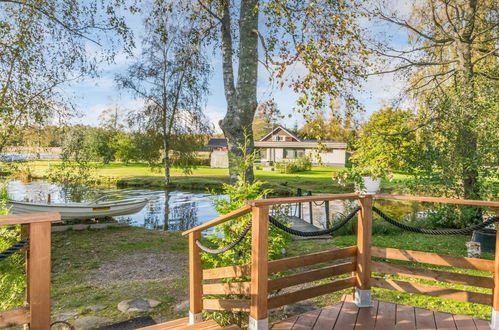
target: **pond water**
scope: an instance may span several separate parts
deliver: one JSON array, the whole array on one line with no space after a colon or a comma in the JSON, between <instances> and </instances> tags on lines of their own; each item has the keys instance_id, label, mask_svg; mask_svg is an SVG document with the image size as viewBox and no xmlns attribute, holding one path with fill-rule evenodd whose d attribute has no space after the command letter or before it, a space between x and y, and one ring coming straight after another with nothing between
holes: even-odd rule
<instances>
[{"instance_id":1,"label":"pond water","mask_svg":"<svg viewBox=\"0 0 499 330\"><path fill-rule=\"evenodd\" d=\"M11 199L21 201L46 202L49 195L52 202L89 202L104 195L108 196L107 199L114 200L137 197L150 199L147 205L139 212L135 214L114 217L115 221L154 230L173 231L183 231L218 217L218 214L213 205L215 198L228 198L222 195L216 196L201 192L173 191L161 189L126 189L80 188L76 189L62 185L41 181L36 181L25 183L18 181L11 181L8 185L9 194ZM277 212L300 217L320 228L326 228L326 213L330 221L336 217L344 215L353 207L355 207L356 202L340 201L330 201L327 212L325 202L286 205L279 212L275 209L270 212ZM376 202L385 212L399 219L409 214L413 214L422 210L420 204L416 203L383 200ZM209 230L202 233L209 234Z\"/></svg>"}]
</instances>

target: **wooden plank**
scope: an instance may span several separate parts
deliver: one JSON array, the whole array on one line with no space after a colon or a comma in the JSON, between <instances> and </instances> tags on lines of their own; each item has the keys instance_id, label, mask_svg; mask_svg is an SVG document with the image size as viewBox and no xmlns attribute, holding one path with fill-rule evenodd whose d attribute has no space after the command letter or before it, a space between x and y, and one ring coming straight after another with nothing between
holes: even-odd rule
<instances>
[{"instance_id":1,"label":"wooden plank","mask_svg":"<svg viewBox=\"0 0 499 330\"><path fill-rule=\"evenodd\" d=\"M311 311L300 315L294 324L292 328L294 330L308 330L312 329L318 318L321 312L320 308L317 310Z\"/></svg>"},{"instance_id":2,"label":"wooden plank","mask_svg":"<svg viewBox=\"0 0 499 330\"><path fill-rule=\"evenodd\" d=\"M285 198L272 198L266 199L252 200L246 201L247 205L254 206L266 206L282 204L295 203L318 202L324 201L343 200L349 200L356 199L360 196L355 193L348 193L346 194L330 194L310 196L287 197Z\"/></svg>"},{"instance_id":3,"label":"wooden plank","mask_svg":"<svg viewBox=\"0 0 499 330\"><path fill-rule=\"evenodd\" d=\"M410 306L401 305L397 304L396 307L396 322L395 329L404 330L408 329L406 330L416 329L416 325L415 312L414 307Z\"/></svg>"},{"instance_id":4,"label":"wooden plank","mask_svg":"<svg viewBox=\"0 0 499 330\"><path fill-rule=\"evenodd\" d=\"M390 248L373 247L371 249L372 256L376 257L423 263L461 268L471 269L494 272L494 261L490 260L472 258L451 256L425 252Z\"/></svg>"},{"instance_id":5,"label":"wooden plank","mask_svg":"<svg viewBox=\"0 0 499 330\"><path fill-rule=\"evenodd\" d=\"M212 310L219 310L242 311L246 311L246 312L250 310L250 300L236 299L203 299L203 309Z\"/></svg>"},{"instance_id":6,"label":"wooden plank","mask_svg":"<svg viewBox=\"0 0 499 330\"><path fill-rule=\"evenodd\" d=\"M226 214L208 222L204 223L200 225L183 232L182 235L185 236L193 232L200 232L207 229L229 220L231 220L246 214L250 212L251 211L251 207L249 206L245 206L241 208Z\"/></svg>"},{"instance_id":7,"label":"wooden plank","mask_svg":"<svg viewBox=\"0 0 499 330\"><path fill-rule=\"evenodd\" d=\"M230 283L221 283L207 284L203 285L202 291L204 295L209 294L231 294L250 295L250 282L232 282Z\"/></svg>"},{"instance_id":8,"label":"wooden plank","mask_svg":"<svg viewBox=\"0 0 499 330\"><path fill-rule=\"evenodd\" d=\"M308 288L293 292L271 297L268 300L268 308L274 308L294 303L299 301L304 300L325 294L333 292L342 290L354 286L355 282L355 277L349 277L349 278L337 280L332 282Z\"/></svg>"},{"instance_id":9,"label":"wooden plank","mask_svg":"<svg viewBox=\"0 0 499 330\"><path fill-rule=\"evenodd\" d=\"M345 330L354 329L357 316L359 309L352 301L352 295L346 296L341 309L340 314L337 319L333 329L341 330Z\"/></svg>"},{"instance_id":10,"label":"wooden plank","mask_svg":"<svg viewBox=\"0 0 499 330\"><path fill-rule=\"evenodd\" d=\"M377 278L372 277L372 282L373 286L380 288L393 290L410 293L427 295L442 298L462 301L487 305L492 305L492 295L480 293L457 290L453 289L427 285L387 279Z\"/></svg>"},{"instance_id":11,"label":"wooden plank","mask_svg":"<svg viewBox=\"0 0 499 330\"><path fill-rule=\"evenodd\" d=\"M493 310L497 312L499 312L499 252L495 253L494 267L493 271L494 271L493 277L494 281L493 300ZM495 250L496 251L499 251L499 235L496 235ZM499 228L499 226L496 222L496 233Z\"/></svg>"},{"instance_id":12,"label":"wooden plank","mask_svg":"<svg viewBox=\"0 0 499 330\"><path fill-rule=\"evenodd\" d=\"M60 213L56 212L41 212L39 213L22 214L12 215L8 215L0 216L0 226L7 225L24 224L46 222L56 222L61 221Z\"/></svg>"},{"instance_id":13,"label":"wooden plank","mask_svg":"<svg viewBox=\"0 0 499 330\"><path fill-rule=\"evenodd\" d=\"M188 317L180 319L179 319L166 322L149 326L138 329L139 330L157 330L170 329L181 326L187 326L189 321Z\"/></svg>"},{"instance_id":14,"label":"wooden plank","mask_svg":"<svg viewBox=\"0 0 499 330\"><path fill-rule=\"evenodd\" d=\"M490 330L490 326L488 321L480 319L473 318L473 320L477 329L478 330Z\"/></svg>"},{"instance_id":15,"label":"wooden plank","mask_svg":"<svg viewBox=\"0 0 499 330\"><path fill-rule=\"evenodd\" d=\"M414 310L415 311L416 325L417 329L436 329L436 326L433 313L432 311L415 307Z\"/></svg>"},{"instance_id":16,"label":"wooden plank","mask_svg":"<svg viewBox=\"0 0 499 330\"><path fill-rule=\"evenodd\" d=\"M471 317L467 316L459 315L453 315L454 321L457 329L460 330L475 330L476 328L474 323Z\"/></svg>"},{"instance_id":17,"label":"wooden plank","mask_svg":"<svg viewBox=\"0 0 499 330\"><path fill-rule=\"evenodd\" d=\"M377 199L386 199L405 200L418 201L423 202L442 203L447 204L470 205L490 207L499 207L499 202L494 201L476 200L457 199L449 198L436 197L416 196L407 196L384 194L376 194L375 197Z\"/></svg>"},{"instance_id":18,"label":"wooden plank","mask_svg":"<svg viewBox=\"0 0 499 330\"><path fill-rule=\"evenodd\" d=\"M330 306L323 308L313 328L314 330L318 330L331 329L333 328L339 315L340 311L342 307L343 301L339 302L341 303L331 306Z\"/></svg>"},{"instance_id":19,"label":"wooden plank","mask_svg":"<svg viewBox=\"0 0 499 330\"><path fill-rule=\"evenodd\" d=\"M181 329L190 330L195 330L199 329L208 330L221 329L221 327L213 320L209 320L207 321L201 322L181 328Z\"/></svg>"},{"instance_id":20,"label":"wooden plank","mask_svg":"<svg viewBox=\"0 0 499 330\"><path fill-rule=\"evenodd\" d=\"M436 325L438 330L451 330L456 329L456 327L452 314L448 313L433 311L434 316Z\"/></svg>"},{"instance_id":21,"label":"wooden plank","mask_svg":"<svg viewBox=\"0 0 499 330\"><path fill-rule=\"evenodd\" d=\"M306 283L333 276L339 275L350 272L354 271L356 266L354 262L349 262L340 264L326 267L296 274L271 280L269 280L268 285L268 289L269 291L281 289L289 287L300 284Z\"/></svg>"},{"instance_id":22,"label":"wooden plank","mask_svg":"<svg viewBox=\"0 0 499 330\"><path fill-rule=\"evenodd\" d=\"M344 248L313 253L301 256L285 258L268 262L268 270L269 274L283 271L291 269L313 265L318 263L334 261L335 260L356 257L357 246L354 246ZM251 265L243 265L241 266L230 266L208 269L203 269L203 280L237 277L246 276L251 276Z\"/></svg>"},{"instance_id":23,"label":"wooden plank","mask_svg":"<svg viewBox=\"0 0 499 330\"><path fill-rule=\"evenodd\" d=\"M30 276L28 279L29 294L30 318L30 329L37 330L45 330L50 328L51 318L51 226L51 222L31 222L30 227L29 271Z\"/></svg>"},{"instance_id":24,"label":"wooden plank","mask_svg":"<svg viewBox=\"0 0 499 330\"><path fill-rule=\"evenodd\" d=\"M193 316L202 312L203 305L202 298L203 293L202 280L202 269L200 252L200 248L197 246L196 241L201 239L201 234L198 230L198 232L191 232L189 235L189 310Z\"/></svg>"},{"instance_id":25,"label":"wooden plank","mask_svg":"<svg viewBox=\"0 0 499 330\"><path fill-rule=\"evenodd\" d=\"M386 274L409 277L413 278L433 280L443 282L487 288L493 288L494 282L492 278L488 277L456 273L444 271L418 268L409 266L390 264L383 262L372 262L372 271Z\"/></svg>"},{"instance_id":26,"label":"wooden plank","mask_svg":"<svg viewBox=\"0 0 499 330\"><path fill-rule=\"evenodd\" d=\"M298 319L299 315L295 315L291 317L281 321L274 323L271 327L272 330L287 330L292 329L293 326L297 319Z\"/></svg>"},{"instance_id":27,"label":"wooden plank","mask_svg":"<svg viewBox=\"0 0 499 330\"><path fill-rule=\"evenodd\" d=\"M378 311L376 318L375 329L384 330L388 329L392 329L395 327L396 315L396 305L392 303L380 301L379 300Z\"/></svg>"},{"instance_id":28,"label":"wooden plank","mask_svg":"<svg viewBox=\"0 0 499 330\"><path fill-rule=\"evenodd\" d=\"M355 330L370 330L374 329L378 307L379 302L377 301L373 301L373 303L372 307L367 307L359 308L359 310L356 322Z\"/></svg>"},{"instance_id":29,"label":"wooden plank","mask_svg":"<svg viewBox=\"0 0 499 330\"><path fill-rule=\"evenodd\" d=\"M251 284L250 288L251 296L250 317L257 321L260 320L266 319L268 314L268 256L268 228L269 206L264 206L262 207L252 207L252 252L251 271Z\"/></svg>"},{"instance_id":30,"label":"wooden plank","mask_svg":"<svg viewBox=\"0 0 499 330\"><path fill-rule=\"evenodd\" d=\"M216 268L206 269L202 270L202 275L204 280L214 279L227 278L246 276L251 276L251 265L243 265L241 266L229 266Z\"/></svg>"},{"instance_id":31,"label":"wooden plank","mask_svg":"<svg viewBox=\"0 0 499 330\"><path fill-rule=\"evenodd\" d=\"M356 261L357 265L356 270L356 281L357 279L356 287L363 290L367 290L371 287L370 283L371 273L371 255L370 255L372 243L372 204L373 200L372 195L366 195L359 199L360 212L358 213L357 230L357 256Z\"/></svg>"},{"instance_id":32,"label":"wooden plank","mask_svg":"<svg viewBox=\"0 0 499 330\"><path fill-rule=\"evenodd\" d=\"M279 272L295 268L313 265L324 262L329 262L334 260L348 258L356 256L357 248L356 246L350 246L350 247L314 253L296 257L293 257L276 260L269 262L269 268L268 266L269 274Z\"/></svg>"},{"instance_id":33,"label":"wooden plank","mask_svg":"<svg viewBox=\"0 0 499 330\"><path fill-rule=\"evenodd\" d=\"M30 313L28 308L21 307L23 308L18 308L4 311L0 311L0 328L3 328L17 326L29 323L30 317Z\"/></svg>"}]
</instances>

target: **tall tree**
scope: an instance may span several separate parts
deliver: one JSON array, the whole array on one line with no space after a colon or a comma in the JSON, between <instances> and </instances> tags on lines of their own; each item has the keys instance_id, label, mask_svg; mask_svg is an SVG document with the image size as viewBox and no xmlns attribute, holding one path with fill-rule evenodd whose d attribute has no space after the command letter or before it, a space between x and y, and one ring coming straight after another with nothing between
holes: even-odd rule
<instances>
[{"instance_id":1,"label":"tall tree","mask_svg":"<svg viewBox=\"0 0 499 330\"><path fill-rule=\"evenodd\" d=\"M480 175L484 173L486 167L493 168L490 148L497 148L497 83L499 79L498 46L499 13L497 0L426 0L413 3L411 13L406 17L393 10L391 4L385 1L378 3L372 11L374 15L384 21L407 30L409 37L409 47L402 49L397 49L385 44L379 44L375 52L385 58L385 66L379 73L396 72L410 78L408 90L418 99L421 134L425 135L425 142L421 150L426 151L419 160L419 168L434 177L435 171L441 179L451 185L454 193L469 199L481 199Z\"/></svg>"},{"instance_id":2,"label":"tall tree","mask_svg":"<svg viewBox=\"0 0 499 330\"><path fill-rule=\"evenodd\" d=\"M283 118L274 100L271 99L264 102L260 103L255 114L252 127L253 131L254 139L258 140L262 138L269 133L279 124L279 120Z\"/></svg>"},{"instance_id":3,"label":"tall tree","mask_svg":"<svg viewBox=\"0 0 499 330\"><path fill-rule=\"evenodd\" d=\"M0 151L9 144L14 134L28 126L43 123L54 114L67 115L72 109L71 102L60 87L87 74L96 74L96 64L101 60L111 60L118 41L124 38L114 38L116 32L125 38L126 45L131 46L131 39L123 19L116 11L125 3L121 0L116 0L106 3L96 0L86 1L58 0L30 0L22 1L0 0Z\"/></svg>"},{"instance_id":4,"label":"tall tree","mask_svg":"<svg viewBox=\"0 0 499 330\"><path fill-rule=\"evenodd\" d=\"M157 132L162 138L164 155L163 160L165 171L165 184L170 185L171 152L183 147L182 153L176 154L189 159L194 151L188 143L179 143L178 139L190 139L189 135L206 132L210 128L202 110L204 98L207 92L207 79L210 71L208 63L200 44L199 26L187 20L182 11L176 10L181 2L173 1L157 1L153 2L148 15L144 22L145 30L142 53L137 61L129 69L126 75L121 75L116 78L119 86L132 91L136 97L144 101L143 108L132 114L132 121L144 131Z\"/></svg>"},{"instance_id":5,"label":"tall tree","mask_svg":"<svg viewBox=\"0 0 499 330\"><path fill-rule=\"evenodd\" d=\"M216 0L197 0L199 8L195 8L195 18L204 20L212 38L205 38L219 46L222 60L224 88L227 105L227 112L220 125L228 141L230 178L232 184L237 181L239 159L243 156L239 146L246 145L250 154L254 147L253 140L252 123L257 107L257 86L259 62L278 80L280 86L288 85L301 95L298 106L304 111L331 105L332 100L343 97L350 108L355 108L357 104L351 93L351 87L357 85L364 72L367 53L360 37L360 30L355 21L361 13L358 8L360 0L344 1L316 0L242 0L238 1ZM304 67L305 74L293 77L287 74L286 69L297 66ZM249 167L245 176L249 181L253 181L253 168ZM251 142L244 144L245 135L249 135ZM263 51L263 54L259 54L259 40Z\"/></svg>"}]
</instances>

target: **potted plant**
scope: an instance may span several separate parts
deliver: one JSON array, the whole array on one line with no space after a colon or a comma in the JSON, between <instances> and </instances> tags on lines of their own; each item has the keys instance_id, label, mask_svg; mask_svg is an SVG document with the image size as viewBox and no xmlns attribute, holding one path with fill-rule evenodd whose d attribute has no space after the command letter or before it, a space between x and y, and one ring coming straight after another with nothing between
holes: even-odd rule
<instances>
[{"instance_id":1,"label":"potted plant","mask_svg":"<svg viewBox=\"0 0 499 330\"><path fill-rule=\"evenodd\" d=\"M376 194L380 190L381 180L389 176L389 171L383 166L379 160L376 160L375 162L369 165L361 166L352 166L351 168L347 168L338 173L333 176L333 180L338 182L341 186L347 183L354 183L355 191L366 194Z\"/></svg>"}]
</instances>

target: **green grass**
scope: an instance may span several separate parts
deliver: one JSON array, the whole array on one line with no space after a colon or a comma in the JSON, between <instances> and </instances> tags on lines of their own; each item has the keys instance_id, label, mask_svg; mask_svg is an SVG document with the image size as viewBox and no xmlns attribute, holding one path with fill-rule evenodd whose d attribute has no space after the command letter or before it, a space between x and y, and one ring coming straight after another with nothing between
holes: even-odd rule
<instances>
[{"instance_id":1,"label":"green grass","mask_svg":"<svg viewBox=\"0 0 499 330\"><path fill-rule=\"evenodd\" d=\"M353 186L342 186L332 181L331 176L341 168L329 167L313 167L311 171L289 174L280 173L272 171L255 170L256 178L267 183L264 187L273 189L275 195L288 195L296 193L297 188L301 188L304 192L311 191L315 193L337 193L353 191ZM165 188L162 168L152 170L144 163L131 163L127 165L117 162L104 165L96 164L95 177L97 181L103 184L115 184L121 187L144 187ZM206 166L199 166L189 174L184 174L180 168L172 168L172 180L171 189L178 189L204 191L211 189L220 191L223 183L228 183L228 169L219 169ZM29 163L34 178L44 178L48 172L49 161L34 161ZM387 190L400 189L406 176L402 174L396 174L393 181L383 181L383 188ZM51 166L56 165L59 161L50 161Z\"/></svg>"}]
</instances>

